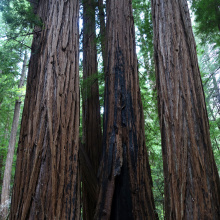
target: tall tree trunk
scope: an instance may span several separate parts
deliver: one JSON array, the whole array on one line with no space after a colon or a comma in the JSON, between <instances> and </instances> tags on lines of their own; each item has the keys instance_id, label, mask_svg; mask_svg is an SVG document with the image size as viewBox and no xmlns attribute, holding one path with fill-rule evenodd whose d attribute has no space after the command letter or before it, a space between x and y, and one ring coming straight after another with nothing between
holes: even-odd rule
<instances>
[{"instance_id":1,"label":"tall tree trunk","mask_svg":"<svg viewBox=\"0 0 220 220\"><path fill-rule=\"evenodd\" d=\"M2 128L3 126L5 130L4 131L2 135L3 136L3 140L0 147L1 148L0 153L1 157L0 162L0 170L1 174L0 179L0 188L2 188L4 173L5 164L7 149L7 145L9 141L9 136L10 134L9 129L11 122L10 117L11 119L10 115L11 117L11 112L9 112L11 111L7 112L5 123L3 121Z\"/></svg>"},{"instance_id":2,"label":"tall tree trunk","mask_svg":"<svg viewBox=\"0 0 220 220\"><path fill-rule=\"evenodd\" d=\"M2 126L6 128L5 129L3 134L4 138L3 138L4 140L2 144L1 142L0 151L0 187L2 188L4 173L4 164L6 152L5 142L7 141L9 134L8 135L9 119L9 114L8 112L7 118L6 122L7 120L5 127L4 125Z\"/></svg>"},{"instance_id":3,"label":"tall tree trunk","mask_svg":"<svg viewBox=\"0 0 220 220\"><path fill-rule=\"evenodd\" d=\"M59 0L61 1L40 0L38 4L37 13L44 23L44 27L40 34L35 34L32 46L32 52L30 61L25 102L23 113L18 150L16 169L11 208L10 219L80 219L80 185L78 156L79 142L79 78L78 59L79 45L78 22L79 4L78 0L73 1Z\"/></svg>"},{"instance_id":4,"label":"tall tree trunk","mask_svg":"<svg viewBox=\"0 0 220 220\"><path fill-rule=\"evenodd\" d=\"M105 70L106 66L106 60L107 58L105 54L106 50L105 52L105 44L106 36L105 38L106 33L105 18L104 7L103 0L98 0L98 4L99 16L100 28L101 44L101 48L103 60L103 65Z\"/></svg>"},{"instance_id":5,"label":"tall tree trunk","mask_svg":"<svg viewBox=\"0 0 220 220\"><path fill-rule=\"evenodd\" d=\"M14 113L11 131L9 143L8 147L8 151L6 161L4 175L2 188L1 201L1 211L0 215L4 220L6 218L8 214L8 210L10 202L10 191L11 173L14 153L16 141L16 136L18 128L18 124L20 115L21 96L15 103ZM27 59L28 59L27 55L27 51L25 51L21 76L20 81L18 87L19 88L23 87L25 79L26 73Z\"/></svg>"},{"instance_id":6,"label":"tall tree trunk","mask_svg":"<svg viewBox=\"0 0 220 220\"><path fill-rule=\"evenodd\" d=\"M195 41L193 36L189 12L186 0L152 0L152 10L154 33L155 61L156 67L156 80L158 92L158 104L162 142L162 148L164 165L165 187L165 219L210 219L215 220L220 219L220 185L218 173L212 150L209 131L209 126L205 101L197 58Z\"/></svg>"},{"instance_id":7,"label":"tall tree trunk","mask_svg":"<svg viewBox=\"0 0 220 220\"><path fill-rule=\"evenodd\" d=\"M214 93L214 97L215 95L216 101L215 100L214 104L216 107L218 114L220 114L220 87L219 89L218 84L215 76L213 74L212 78L213 82L214 89L213 87ZM219 130L220 128L220 121L218 124Z\"/></svg>"},{"instance_id":8,"label":"tall tree trunk","mask_svg":"<svg viewBox=\"0 0 220 220\"><path fill-rule=\"evenodd\" d=\"M99 96L98 78L97 60L96 37L95 12L95 4L96 4L94 0L83 0L83 77L84 81L83 94L82 98L83 100L83 142L85 151L90 159L93 170L94 170L95 178L97 178L97 174L100 161L102 140L101 127L100 109ZM98 182L92 183L93 178L86 181L88 174L83 170L82 166L82 176L83 186L82 190L83 202L83 219L88 220L94 220L95 209L97 201L98 195L98 187L95 196L91 193L91 187Z\"/></svg>"},{"instance_id":9,"label":"tall tree trunk","mask_svg":"<svg viewBox=\"0 0 220 220\"><path fill-rule=\"evenodd\" d=\"M3 161L4 163L4 152L1 148L0 150L0 187L2 187L3 178L4 174L3 171L4 165ZM2 148L4 146L0 146ZM1 193L0 196L1 198Z\"/></svg>"},{"instance_id":10,"label":"tall tree trunk","mask_svg":"<svg viewBox=\"0 0 220 220\"><path fill-rule=\"evenodd\" d=\"M105 80L105 108L104 117L103 140L102 179L101 180L99 197L95 219L124 219L128 220L133 219L157 219L152 192L152 183L150 167L148 161L147 149L145 145L144 122L143 112L139 86L137 59L135 48L135 35L131 1L123 0L107 0L107 26L106 39L107 43L106 48L107 64Z\"/></svg>"},{"instance_id":11,"label":"tall tree trunk","mask_svg":"<svg viewBox=\"0 0 220 220\"><path fill-rule=\"evenodd\" d=\"M7 150L6 148L9 136L9 130L8 132L10 121L10 112L8 112L7 115L6 123L3 123L3 127L5 128L3 135L4 136L3 139L4 140L1 144L0 149L1 147L0 152L0 173L1 171L0 180L0 187L2 188L4 173L4 167L6 155L6 150Z\"/></svg>"}]
</instances>

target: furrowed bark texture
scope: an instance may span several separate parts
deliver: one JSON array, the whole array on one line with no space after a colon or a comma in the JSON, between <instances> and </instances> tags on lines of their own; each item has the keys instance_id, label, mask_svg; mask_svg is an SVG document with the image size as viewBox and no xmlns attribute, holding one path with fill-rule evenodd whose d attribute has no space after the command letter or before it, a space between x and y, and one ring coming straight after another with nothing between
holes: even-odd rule
<instances>
[{"instance_id":1,"label":"furrowed bark texture","mask_svg":"<svg viewBox=\"0 0 220 220\"><path fill-rule=\"evenodd\" d=\"M189 12L186 0L152 0L152 9L154 32L155 60L156 68L156 78L158 93L158 104L162 141L162 148L164 165L165 187L165 219L220 219L220 186L218 173L211 146L208 120L203 90L197 58L195 41L193 36Z\"/></svg>"},{"instance_id":2,"label":"furrowed bark texture","mask_svg":"<svg viewBox=\"0 0 220 220\"><path fill-rule=\"evenodd\" d=\"M16 136L18 128L19 118L20 117L21 95L18 100L16 100L15 104L14 113L11 131L6 161L5 166L3 182L2 186L1 203L0 217L5 220L7 216L10 203L10 191L11 175L13 160L15 147L16 141ZM28 59L27 55L27 51L25 51L24 57L23 64L20 81L18 87L19 88L23 87L25 79L27 67L27 59Z\"/></svg>"},{"instance_id":3,"label":"furrowed bark texture","mask_svg":"<svg viewBox=\"0 0 220 220\"><path fill-rule=\"evenodd\" d=\"M135 35L131 1L123 0L109 0L107 3L107 30L106 34L107 41L106 50L107 62L105 89L105 108L104 117L103 140L102 176L101 178L99 198L96 212L95 219L157 219L152 192L152 183L151 174L145 142L144 127L144 121L142 105L140 93L136 52L135 49Z\"/></svg>"},{"instance_id":4,"label":"furrowed bark texture","mask_svg":"<svg viewBox=\"0 0 220 220\"><path fill-rule=\"evenodd\" d=\"M58 1L49 0L45 1L41 0L37 9L37 13L44 23L44 27L39 35L35 35L32 46L32 53L30 61L25 102L23 113L18 150L16 169L12 200L10 219L80 219L80 184L78 159L79 139L79 99L78 50L78 20L79 4L77 0L73 1L66 1L62 0Z\"/></svg>"},{"instance_id":5,"label":"furrowed bark texture","mask_svg":"<svg viewBox=\"0 0 220 220\"><path fill-rule=\"evenodd\" d=\"M96 37L95 14L95 4L96 4L94 0L83 0L83 74L84 84L82 93L83 105L83 140L84 148L89 160L91 161L91 165L93 170L89 170L89 172L94 172L96 178L97 178L98 166L99 168L102 145L101 121L100 114L99 92L98 83L98 77L97 60ZM83 186L82 190L83 206L83 219L88 220L90 219L93 220L95 212L96 205L98 197L98 188L97 181L92 182L94 178L90 178L87 182L86 180L89 175L81 166L82 170L82 180ZM94 197L91 187L96 186L96 192Z\"/></svg>"}]
</instances>

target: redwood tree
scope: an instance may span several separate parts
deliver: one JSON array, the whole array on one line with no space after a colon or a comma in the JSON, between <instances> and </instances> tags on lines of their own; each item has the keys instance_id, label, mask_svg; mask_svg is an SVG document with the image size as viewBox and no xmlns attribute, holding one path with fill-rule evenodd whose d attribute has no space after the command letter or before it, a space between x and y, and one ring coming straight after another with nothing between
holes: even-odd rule
<instances>
[{"instance_id":1,"label":"redwood tree","mask_svg":"<svg viewBox=\"0 0 220 220\"><path fill-rule=\"evenodd\" d=\"M102 53L103 63L104 69L106 68L106 64L105 47L105 38L106 40L105 36L106 32L105 17L104 7L103 0L98 0L98 9L99 13L98 13L100 28L101 45L101 49Z\"/></svg>"},{"instance_id":2,"label":"redwood tree","mask_svg":"<svg viewBox=\"0 0 220 220\"><path fill-rule=\"evenodd\" d=\"M8 214L8 210L10 202L10 192L11 174L13 162L14 153L16 141L16 136L18 128L20 114L21 100L21 96L19 96L15 103L14 113L12 125L10 137L8 148L7 156L5 166L3 182L2 187L1 201L1 205L0 216L4 219L6 218ZM25 51L23 63L20 80L19 83L18 88L22 88L24 85L25 80L26 76L27 64L28 58L27 51Z\"/></svg>"},{"instance_id":3,"label":"redwood tree","mask_svg":"<svg viewBox=\"0 0 220 220\"><path fill-rule=\"evenodd\" d=\"M79 172L78 160L79 138L79 95L78 54L78 17L79 5L78 0L72 1L66 1L40 0L36 9L38 15L44 24L39 34L39 27L35 28L36 33L33 40L27 83L27 88L22 120L20 136L18 147L16 170L12 199L10 219L80 219L80 195Z\"/></svg>"},{"instance_id":4,"label":"redwood tree","mask_svg":"<svg viewBox=\"0 0 220 220\"><path fill-rule=\"evenodd\" d=\"M154 33L155 61L156 69L156 78L158 93L158 104L162 142L162 148L164 165L165 187L165 219L220 219L220 185L218 172L215 163L210 140L209 130L209 126L203 90L197 58L195 41L193 35L189 12L186 0L152 0L152 10Z\"/></svg>"},{"instance_id":5,"label":"redwood tree","mask_svg":"<svg viewBox=\"0 0 220 220\"><path fill-rule=\"evenodd\" d=\"M103 135L103 148L102 171L99 198L96 212L95 219L157 219L153 198L151 173L150 169L145 141L143 112L139 86L137 59L135 48L135 34L131 0L107 0L106 54L107 66L105 72L105 105Z\"/></svg>"},{"instance_id":6,"label":"redwood tree","mask_svg":"<svg viewBox=\"0 0 220 220\"><path fill-rule=\"evenodd\" d=\"M83 0L83 83L82 93L83 107L83 144L85 152L87 155L91 165L89 170L84 168L86 162L81 163L82 173L82 181L83 215L83 219L87 220L89 219L93 220L98 196L98 191L97 176L98 169L100 161L101 151L102 138L101 129L100 106L99 100L98 75L97 60L96 37L95 10L96 4L94 0ZM94 178L90 178L89 172L94 174Z\"/></svg>"}]
</instances>

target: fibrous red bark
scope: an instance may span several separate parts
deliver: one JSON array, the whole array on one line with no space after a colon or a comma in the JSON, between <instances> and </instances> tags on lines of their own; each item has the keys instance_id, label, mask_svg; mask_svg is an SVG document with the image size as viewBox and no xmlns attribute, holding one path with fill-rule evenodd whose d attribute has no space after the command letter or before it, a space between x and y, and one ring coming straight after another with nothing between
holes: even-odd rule
<instances>
[{"instance_id":1,"label":"fibrous red bark","mask_svg":"<svg viewBox=\"0 0 220 220\"><path fill-rule=\"evenodd\" d=\"M79 45L78 22L79 4L78 0L72 1L64 1L40 0L38 3L37 14L43 20L44 25L40 34L35 34L32 46L32 52L30 60L26 95L23 113L17 158L16 171L12 199L10 219L80 219L80 185L78 157L79 141L79 90L78 49Z\"/></svg>"},{"instance_id":2,"label":"fibrous red bark","mask_svg":"<svg viewBox=\"0 0 220 220\"><path fill-rule=\"evenodd\" d=\"M158 93L158 104L162 142L162 148L164 165L165 187L165 219L220 219L220 185L218 172L215 163L210 140L209 125L201 79L197 58L195 41L193 35L189 12L186 0L152 0L152 8L154 32L155 61L156 67L156 78Z\"/></svg>"},{"instance_id":3,"label":"fibrous red bark","mask_svg":"<svg viewBox=\"0 0 220 220\"><path fill-rule=\"evenodd\" d=\"M157 219L152 192L152 184L150 167L148 161L147 149L145 145L144 122L143 111L140 93L139 84L137 60L135 48L135 35L131 1L123 0L107 0L107 7L106 50L106 60L107 64L105 72L105 102L103 136L103 148L102 171L99 197L95 219Z\"/></svg>"}]
</instances>

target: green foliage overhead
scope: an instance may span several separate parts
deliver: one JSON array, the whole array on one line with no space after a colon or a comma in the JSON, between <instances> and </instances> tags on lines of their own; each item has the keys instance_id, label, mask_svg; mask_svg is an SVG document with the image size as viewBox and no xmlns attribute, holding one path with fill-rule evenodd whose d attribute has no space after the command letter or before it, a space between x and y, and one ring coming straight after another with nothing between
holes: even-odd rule
<instances>
[{"instance_id":1,"label":"green foliage overhead","mask_svg":"<svg viewBox=\"0 0 220 220\"><path fill-rule=\"evenodd\" d=\"M5 32L3 36L1 33L1 37L7 37L8 40L12 39L13 40L17 40L17 37L27 36L33 34L34 27L37 26L42 27L42 22L34 13L32 6L31 6L29 1L25 0L9 0L11 1L6 0L2 0L0 3L0 11L2 12L2 16L5 23L7 27Z\"/></svg>"},{"instance_id":2,"label":"green foliage overhead","mask_svg":"<svg viewBox=\"0 0 220 220\"><path fill-rule=\"evenodd\" d=\"M20 68L18 64L22 61L23 53L26 45L30 47L31 40L28 36L32 34L35 25L42 26L40 19L35 16L28 0L0 0L0 13L3 17L0 21L0 154L5 157L13 114L14 102L18 96L22 91L17 89L18 81L20 77ZM158 212L160 219L163 219L164 213L163 206L164 200L163 189L164 185L162 152L161 151L161 143L160 130L157 107L157 98L153 52L153 32L150 0L133 0L134 17L136 28L136 36L137 50L139 65L139 77L145 120L145 133L147 149L148 149L153 181L153 190L157 212ZM206 99L207 108L210 124L210 133L213 150L218 168L220 170L220 113L218 112L220 107L216 94L216 81L220 86L220 75L216 71L220 65L220 59L218 59L219 49L214 47L220 47L220 19L219 15L220 5L220 0L191 0L192 4L192 9L195 15L196 35L197 46L200 66ZM101 109L101 113L103 113L104 99L104 76L101 59L99 59L99 72L83 81L80 76L81 97L89 97L90 93L88 88L92 86L97 79L99 83L99 89ZM100 57L101 49L98 45L98 57ZM80 126L80 137L82 137L82 126ZM100 35L96 42L100 44ZM83 71L80 71L81 76Z\"/></svg>"},{"instance_id":3,"label":"green foliage overhead","mask_svg":"<svg viewBox=\"0 0 220 220\"><path fill-rule=\"evenodd\" d=\"M220 88L219 90L220 82L220 61L218 57L218 49L214 49L216 48L212 45L208 44L204 45L197 43L197 47L199 64L202 77L203 87L205 94L207 111L208 113L210 129L210 136L213 150L218 170L220 170ZM199 42L198 38L196 42Z\"/></svg>"},{"instance_id":4,"label":"green foliage overhead","mask_svg":"<svg viewBox=\"0 0 220 220\"><path fill-rule=\"evenodd\" d=\"M145 122L145 131L146 145L148 150L152 176L153 182L153 191L155 202L156 209L160 219L164 219L163 201L164 203L164 186L163 165L161 143L161 139L156 97L157 97L155 76L154 57L153 34L153 28L151 10L151 0L134 0L132 1L134 12L134 20L135 24L137 52L139 67L139 80L142 100Z\"/></svg>"},{"instance_id":5,"label":"green foliage overhead","mask_svg":"<svg viewBox=\"0 0 220 220\"><path fill-rule=\"evenodd\" d=\"M154 60L153 55L154 55L153 38L153 28L151 12L151 5L150 0L133 0L134 17L136 28L136 38L138 49L140 49L140 51L138 51L138 59L139 63L149 77L152 82L155 82Z\"/></svg>"},{"instance_id":6,"label":"green foliage overhead","mask_svg":"<svg viewBox=\"0 0 220 220\"><path fill-rule=\"evenodd\" d=\"M27 16L28 7L29 3L22 1L8 1L2 0L4 1L0 1L0 161L3 165L0 171L0 191L4 172L4 165L7 153L8 146L15 105L15 101L21 96L20 102L24 100L25 87L18 89L19 79L20 81L21 70L24 53L24 49L25 51L30 46L32 38L30 34L27 34L31 31L31 23L27 24L28 23L23 22ZM15 154L12 171L12 176L14 175L15 167L15 160L16 156ZM19 133L18 131L17 136L18 138ZM32 13L32 8L30 14Z\"/></svg>"},{"instance_id":7,"label":"green foliage overhead","mask_svg":"<svg viewBox=\"0 0 220 220\"><path fill-rule=\"evenodd\" d=\"M218 46L220 46L220 0L191 0L192 4L192 9L195 15L196 29L197 36L198 35L200 35L202 39L204 44L208 41L211 43L214 43Z\"/></svg>"}]
</instances>

